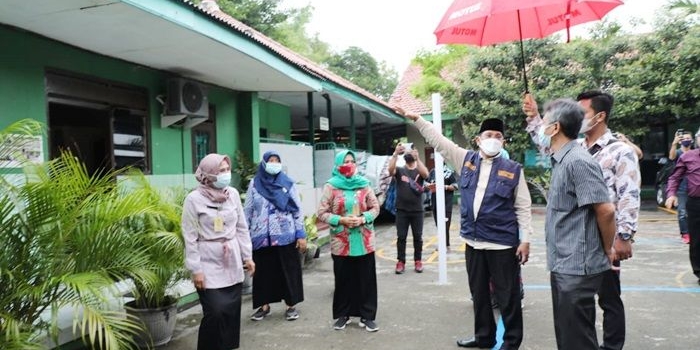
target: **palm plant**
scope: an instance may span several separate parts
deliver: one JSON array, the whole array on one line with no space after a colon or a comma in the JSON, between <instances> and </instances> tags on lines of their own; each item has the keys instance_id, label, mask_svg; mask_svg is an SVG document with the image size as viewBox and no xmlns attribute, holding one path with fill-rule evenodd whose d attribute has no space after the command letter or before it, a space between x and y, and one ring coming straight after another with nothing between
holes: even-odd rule
<instances>
[{"instance_id":1,"label":"palm plant","mask_svg":"<svg viewBox=\"0 0 700 350\"><path fill-rule=\"evenodd\" d=\"M164 210L164 204L154 200L154 189L137 186L128 189L120 188L114 178L125 173L118 171L111 171L90 175L84 165L70 154L63 154L60 158L38 165L24 165L24 184L0 183L0 256L0 335L0 343L4 349L41 349L47 346L46 337L57 344L59 331L57 324L59 309L74 309L73 332L81 336L85 343L105 349L124 349L134 345L133 335L140 331L140 325L122 311L110 307L109 301L119 296L114 282L131 278L136 285L153 286L158 283L159 263L153 260L152 243L154 238L176 247L175 230L171 235L168 230L176 228L180 218Z\"/></svg>"},{"instance_id":2,"label":"palm plant","mask_svg":"<svg viewBox=\"0 0 700 350\"><path fill-rule=\"evenodd\" d=\"M130 191L134 186L146 195L146 200L155 210L157 214L153 212L143 213L127 220L131 230L143 232L140 241L153 265L152 278L139 280L138 276L132 276L134 299L129 305L136 308L156 308L169 305L176 301L175 296L169 295L169 291L177 283L190 275L184 266L184 242L180 226L182 211L182 205L187 194L183 188L172 188L156 189L141 173L132 173L128 178Z\"/></svg>"}]
</instances>

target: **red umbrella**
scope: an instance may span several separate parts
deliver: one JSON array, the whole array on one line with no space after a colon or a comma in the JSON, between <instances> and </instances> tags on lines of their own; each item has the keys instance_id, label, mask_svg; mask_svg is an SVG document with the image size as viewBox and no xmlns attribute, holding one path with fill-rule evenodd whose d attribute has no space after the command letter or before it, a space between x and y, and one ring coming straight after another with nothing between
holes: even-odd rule
<instances>
[{"instance_id":1,"label":"red umbrella","mask_svg":"<svg viewBox=\"0 0 700 350\"><path fill-rule=\"evenodd\" d=\"M614 8L624 3L620 0L455 0L443 17L440 23L434 32L438 44L469 44L483 46L511 41L520 40L520 44L525 84L525 90L528 90L522 39L543 38L555 32L567 29L567 43L569 39L569 30L571 26L601 19L605 15Z\"/></svg>"}]
</instances>

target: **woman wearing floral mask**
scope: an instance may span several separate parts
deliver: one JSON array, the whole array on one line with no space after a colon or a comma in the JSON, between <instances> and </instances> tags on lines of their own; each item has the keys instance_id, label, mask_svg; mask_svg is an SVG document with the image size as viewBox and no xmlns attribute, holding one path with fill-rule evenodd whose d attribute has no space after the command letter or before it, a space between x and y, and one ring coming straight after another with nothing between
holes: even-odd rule
<instances>
[{"instance_id":1,"label":"woman wearing floral mask","mask_svg":"<svg viewBox=\"0 0 700 350\"><path fill-rule=\"evenodd\" d=\"M200 185L187 196L184 203L182 218L182 230L185 242L186 267L191 271L194 285L197 290L203 313L199 331L197 349L215 350L234 349L239 347L240 331L241 291L245 266L251 275L255 273L255 265L252 259L252 250L250 238L240 199L239 193L229 185L231 177L231 162L228 156L217 154L208 154L200 163L195 175Z\"/></svg>"},{"instance_id":2,"label":"woman wearing floral mask","mask_svg":"<svg viewBox=\"0 0 700 350\"><path fill-rule=\"evenodd\" d=\"M333 318L337 319L333 327L337 330L341 330L351 322L350 317L360 317L359 325L372 333L379 329L375 322L377 307L377 288L374 247L375 232L373 223L379 212L379 203L367 179L357 174L354 152L344 151L336 155L332 176L324 187L319 209L317 213L320 220L330 225L331 241L331 252L334 265L335 289L333 299Z\"/></svg>"},{"instance_id":3,"label":"woman wearing floral mask","mask_svg":"<svg viewBox=\"0 0 700 350\"><path fill-rule=\"evenodd\" d=\"M250 317L255 321L260 321L270 313L270 303L284 301L286 305L285 320L292 321L300 317L294 305L304 300L301 261L298 253L306 250L306 236L303 225L300 196L293 180L282 171L281 157L277 152L269 151L264 154L255 176L251 181L246 196L244 210L247 219L253 246L253 258L257 270L253 285L253 308L258 310Z\"/></svg>"}]
</instances>

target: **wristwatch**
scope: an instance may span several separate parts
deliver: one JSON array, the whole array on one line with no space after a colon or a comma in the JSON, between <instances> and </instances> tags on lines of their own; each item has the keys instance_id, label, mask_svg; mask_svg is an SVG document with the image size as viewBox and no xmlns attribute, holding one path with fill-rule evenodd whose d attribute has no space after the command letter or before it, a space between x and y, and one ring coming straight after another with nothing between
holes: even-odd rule
<instances>
[{"instance_id":1,"label":"wristwatch","mask_svg":"<svg viewBox=\"0 0 700 350\"><path fill-rule=\"evenodd\" d=\"M617 233L618 237L624 241L628 241L632 239L633 239L634 235L633 233L619 232L621 233Z\"/></svg>"}]
</instances>

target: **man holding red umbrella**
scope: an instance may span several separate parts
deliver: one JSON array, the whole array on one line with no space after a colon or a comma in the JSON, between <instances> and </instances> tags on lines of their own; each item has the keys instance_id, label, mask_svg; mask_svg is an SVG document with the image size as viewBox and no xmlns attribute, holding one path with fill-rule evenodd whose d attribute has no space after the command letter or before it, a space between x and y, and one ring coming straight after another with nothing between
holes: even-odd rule
<instances>
[{"instance_id":1,"label":"man holding red umbrella","mask_svg":"<svg viewBox=\"0 0 700 350\"><path fill-rule=\"evenodd\" d=\"M625 311L621 296L620 273L620 261L632 257L632 238L637 230L640 202L640 192L639 183L640 175L636 153L630 146L614 137L608 128L608 124L613 104L612 95L596 90L582 92L576 99L586 112L580 132L586 137L577 140L592 156L600 164L611 202L615 205L616 236L614 242L614 248L617 253L617 259L614 263L615 268L605 272L603 282L598 292L599 304L603 310L603 343L599 348L606 350L622 350L625 340ZM539 115L537 104L528 93L524 101L522 109L527 116L527 130L535 143L540 146L538 134L541 128L546 126Z\"/></svg>"}]
</instances>

